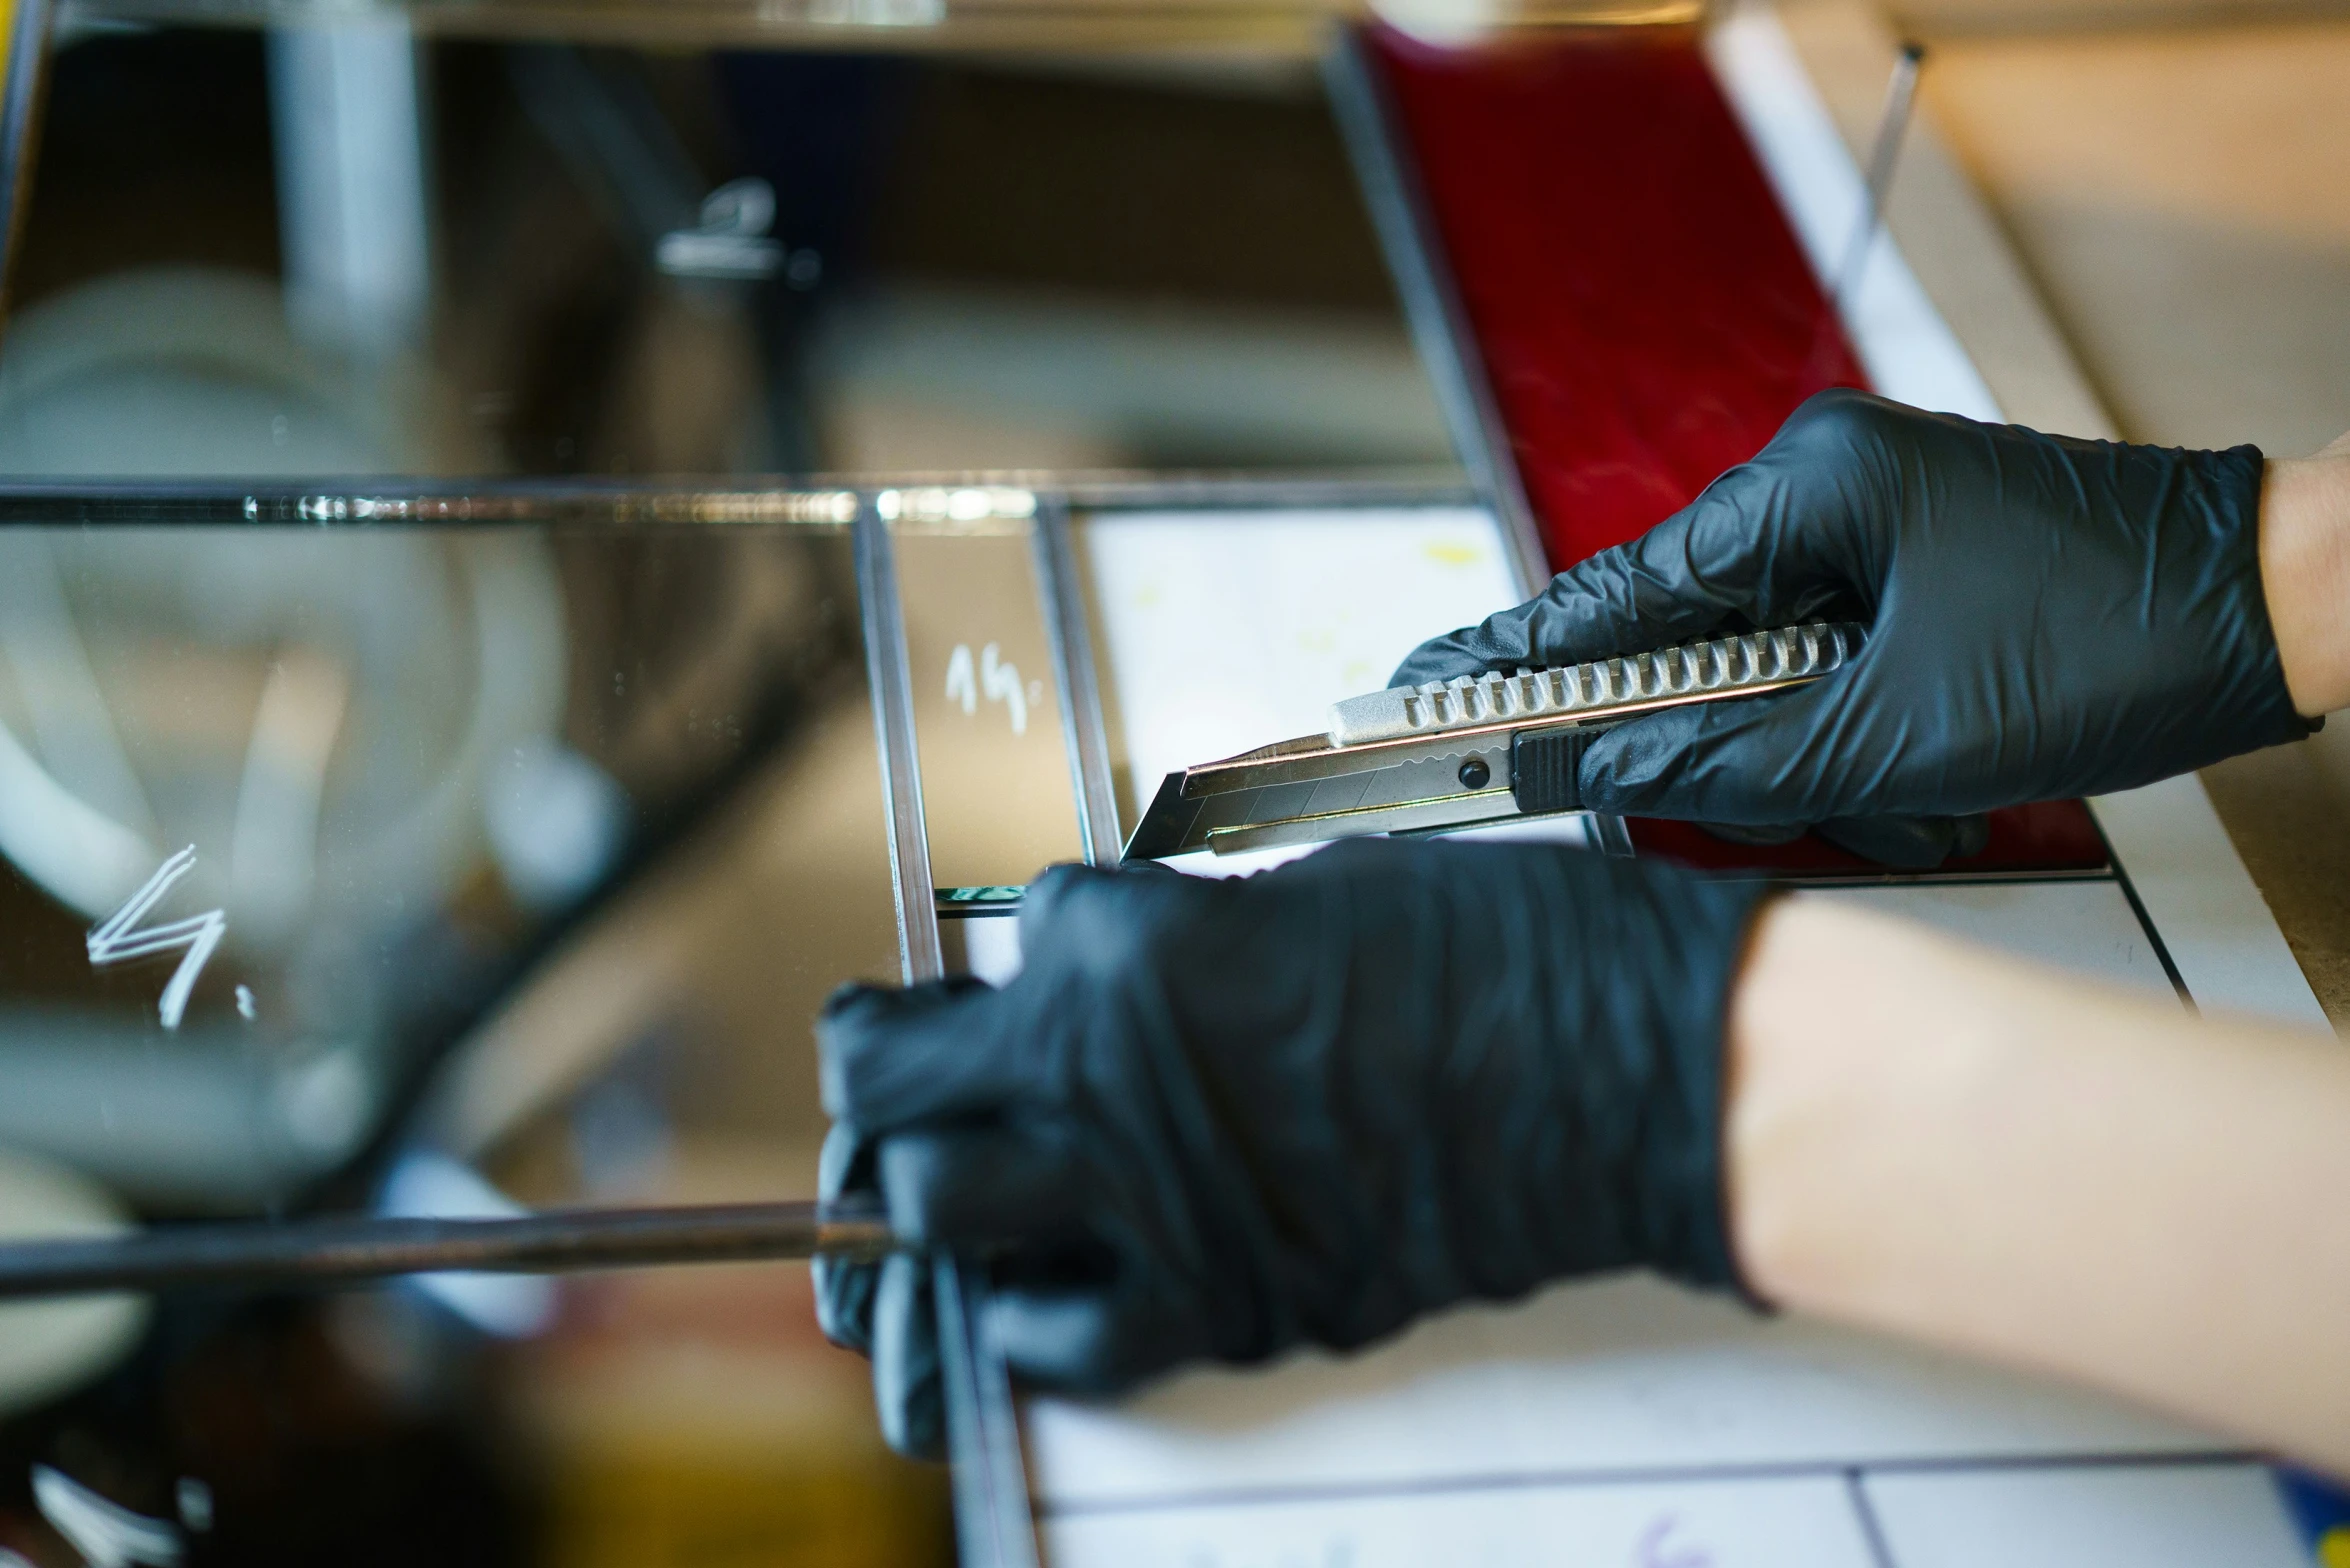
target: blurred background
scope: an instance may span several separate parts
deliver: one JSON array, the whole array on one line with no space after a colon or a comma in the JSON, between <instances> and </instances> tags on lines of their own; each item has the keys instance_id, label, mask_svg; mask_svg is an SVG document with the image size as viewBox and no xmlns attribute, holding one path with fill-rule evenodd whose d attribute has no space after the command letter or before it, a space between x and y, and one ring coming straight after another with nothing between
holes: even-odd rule
<instances>
[{"instance_id":1,"label":"blurred background","mask_svg":"<svg viewBox=\"0 0 2350 1568\"><path fill-rule=\"evenodd\" d=\"M878 56L638 50L414 38L398 25L289 31L94 26L61 48L52 78L0 382L0 466L17 473L647 474L923 470L1401 467L1450 463L1445 433L1411 347L1309 54L1252 58Z\"/></svg>"}]
</instances>

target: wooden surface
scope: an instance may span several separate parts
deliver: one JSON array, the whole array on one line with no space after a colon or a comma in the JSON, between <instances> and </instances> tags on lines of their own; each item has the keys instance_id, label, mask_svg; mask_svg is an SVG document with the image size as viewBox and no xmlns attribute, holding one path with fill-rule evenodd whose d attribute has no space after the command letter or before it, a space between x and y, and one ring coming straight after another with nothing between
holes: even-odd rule
<instances>
[{"instance_id":1,"label":"wooden surface","mask_svg":"<svg viewBox=\"0 0 2350 1568\"><path fill-rule=\"evenodd\" d=\"M2132 31L2161 26L2213 26L2350 15L2347 0L1886 0L1885 11L1903 32L1945 39L1966 34L2013 36L2025 33L2053 34Z\"/></svg>"},{"instance_id":2,"label":"wooden surface","mask_svg":"<svg viewBox=\"0 0 2350 1568\"><path fill-rule=\"evenodd\" d=\"M1889 226L2012 418L2047 429L2203 446L2252 441L2275 456L2304 454L2350 428L2350 17L2315 15L2325 7L2208 6L2196 14L2250 17L2214 25L2118 26L2119 7L2083 5L2077 28L2046 11L2007 32L2001 0L1781 0L1780 13L1850 145L1866 147L1900 28L1927 36L1922 115L1889 205ZM2233 760L2202 774L2215 805L2336 1029L2350 1032L2350 714L2311 742ZM2151 5L2139 17L2174 20L2190 7Z\"/></svg>"},{"instance_id":3,"label":"wooden surface","mask_svg":"<svg viewBox=\"0 0 2350 1568\"><path fill-rule=\"evenodd\" d=\"M2131 438L2200 445L2254 441L2274 455L2302 455L2350 429L2350 19L2330 22L2062 36L1951 39L1934 47L1924 81L1925 99L1960 159L1996 208L2117 425Z\"/></svg>"}]
</instances>

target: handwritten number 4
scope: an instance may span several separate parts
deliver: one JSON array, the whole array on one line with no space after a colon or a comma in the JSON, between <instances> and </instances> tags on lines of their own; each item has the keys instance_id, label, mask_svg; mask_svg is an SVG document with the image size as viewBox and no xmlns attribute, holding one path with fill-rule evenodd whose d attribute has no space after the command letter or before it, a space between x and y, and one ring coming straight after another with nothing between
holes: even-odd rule
<instances>
[{"instance_id":1,"label":"handwritten number 4","mask_svg":"<svg viewBox=\"0 0 2350 1568\"><path fill-rule=\"evenodd\" d=\"M974 714L980 696L1005 703L1014 735L1024 735L1028 716L1028 697L1016 664L1001 659L998 643L985 644L975 667L969 644L958 644L951 653L946 676L946 700L960 704L965 715Z\"/></svg>"},{"instance_id":2,"label":"handwritten number 4","mask_svg":"<svg viewBox=\"0 0 2350 1568\"><path fill-rule=\"evenodd\" d=\"M139 924L195 864L195 849L192 845L171 856L112 916L89 933L86 944L91 966L101 968L181 949L185 954L158 1002L159 1019L166 1030L178 1030L194 984L226 933L225 911L217 910L142 929Z\"/></svg>"}]
</instances>

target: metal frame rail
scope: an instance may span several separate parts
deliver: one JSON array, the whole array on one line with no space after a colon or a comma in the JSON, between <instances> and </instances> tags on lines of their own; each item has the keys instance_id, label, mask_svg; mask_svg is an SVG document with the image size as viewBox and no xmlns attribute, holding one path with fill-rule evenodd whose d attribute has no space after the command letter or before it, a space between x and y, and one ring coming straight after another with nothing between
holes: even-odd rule
<instances>
[{"instance_id":1,"label":"metal frame rail","mask_svg":"<svg viewBox=\"0 0 2350 1568\"><path fill-rule=\"evenodd\" d=\"M1122 840L1089 621L1076 558L1068 504L1060 497L1039 496L1033 523L1034 562L1063 710L1063 723L1084 858L1087 864L1115 866L1121 857Z\"/></svg>"},{"instance_id":2,"label":"metal frame rail","mask_svg":"<svg viewBox=\"0 0 2350 1568\"><path fill-rule=\"evenodd\" d=\"M989 1334L985 1269L941 1252L930 1260L941 1376L946 1408L959 1558L965 1568L1037 1568L1037 1551L1016 1413L1004 1359ZM856 568L866 657L888 823L903 977L908 986L936 980L945 975L923 811L910 669L890 526L871 503L861 506L854 524Z\"/></svg>"}]
</instances>

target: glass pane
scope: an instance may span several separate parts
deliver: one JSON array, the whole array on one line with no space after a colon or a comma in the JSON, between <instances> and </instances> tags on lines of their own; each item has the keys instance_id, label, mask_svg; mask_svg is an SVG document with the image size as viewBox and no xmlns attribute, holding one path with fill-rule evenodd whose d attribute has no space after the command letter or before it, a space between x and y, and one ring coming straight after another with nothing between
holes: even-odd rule
<instances>
[{"instance_id":1,"label":"glass pane","mask_svg":"<svg viewBox=\"0 0 2350 1568\"><path fill-rule=\"evenodd\" d=\"M1080 518L1075 534L1089 593L1121 820L1135 822L1167 773L1285 739L1325 731L1329 703L1382 687L1401 659L1425 638L1471 623L1519 599L1502 535L1490 515L1474 507L1424 507L1097 511ZM1253 851L1217 861L1204 852L1177 858L1189 869L1245 869L1300 852Z\"/></svg>"},{"instance_id":2,"label":"glass pane","mask_svg":"<svg viewBox=\"0 0 2350 1568\"><path fill-rule=\"evenodd\" d=\"M933 879L942 888L1024 884L1046 865L1081 857L1062 711L1035 575L1028 519L1002 519L967 525L902 523L893 528L905 617Z\"/></svg>"},{"instance_id":3,"label":"glass pane","mask_svg":"<svg viewBox=\"0 0 2350 1568\"><path fill-rule=\"evenodd\" d=\"M68 32L50 74L0 376L0 471L23 474L554 474L1450 466L1448 437L1387 276L1312 59L913 53L642 51L417 36L373 17L296 31L153 27Z\"/></svg>"},{"instance_id":4,"label":"glass pane","mask_svg":"<svg viewBox=\"0 0 2350 1568\"><path fill-rule=\"evenodd\" d=\"M0 1154L0 1210L12 1229L345 1210L461 1214L521 1205L668 1203L811 1196L822 1127L809 1023L832 986L898 969L888 861L848 534L832 525L645 530L593 525L542 529L17 528L0 531ZM817 1336L804 1265L437 1279L333 1296L207 1295L5 1309L0 1399L9 1449L170 1525L225 1560L680 1561L934 1563L948 1550L940 1479L881 1451L861 1365ZM0 1545L70 1530L71 1503L0 1491Z\"/></svg>"}]
</instances>

